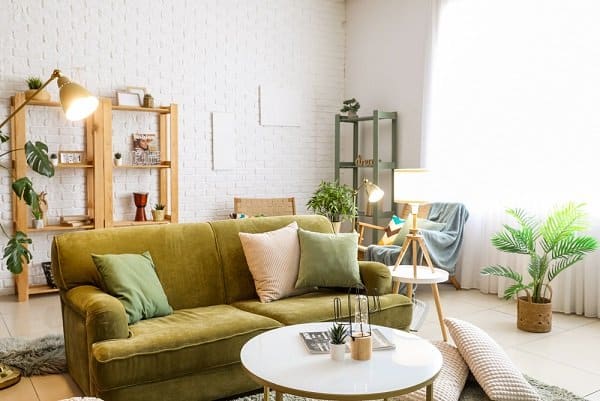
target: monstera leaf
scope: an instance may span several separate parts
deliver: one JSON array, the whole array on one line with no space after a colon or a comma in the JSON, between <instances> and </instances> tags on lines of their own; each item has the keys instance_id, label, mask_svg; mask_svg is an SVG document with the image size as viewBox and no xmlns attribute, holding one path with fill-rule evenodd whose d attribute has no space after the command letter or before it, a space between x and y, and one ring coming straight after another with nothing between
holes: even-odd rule
<instances>
[{"instance_id":1,"label":"monstera leaf","mask_svg":"<svg viewBox=\"0 0 600 401\"><path fill-rule=\"evenodd\" d=\"M42 142L36 141L35 144L28 140L25 145L25 149L27 164L36 172L40 174L51 178L54 174L54 167L51 162L48 156L48 148L46 144Z\"/></svg>"},{"instance_id":2,"label":"monstera leaf","mask_svg":"<svg viewBox=\"0 0 600 401\"><path fill-rule=\"evenodd\" d=\"M32 256L31 252L27 249L26 245L32 243L32 240L24 233L20 231L17 231L14 236L10 238L4 249L3 259L5 259L8 270L14 274L18 274L22 272L22 262L29 263L31 260Z\"/></svg>"},{"instance_id":3,"label":"monstera leaf","mask_svg":"<svg viewBox=\"0 0 600 401\"><path fill-rule=\"evenodd\" d=\"M31 180L27 177L23 177L14 181L12 185L13 190L19 199L24 200L26 204L32 207L32 209L37 210L39 209L39 198L33 187Z\"/></svg>"}]
</instances>

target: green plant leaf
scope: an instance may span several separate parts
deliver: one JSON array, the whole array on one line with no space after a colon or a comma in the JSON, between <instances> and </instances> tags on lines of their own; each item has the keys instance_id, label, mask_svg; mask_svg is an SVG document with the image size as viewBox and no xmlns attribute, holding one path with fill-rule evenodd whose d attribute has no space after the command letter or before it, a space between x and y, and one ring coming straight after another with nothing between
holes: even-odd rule
<instances>
[{"instance_id":1,"label":"green plant leaf","mask_svg":"<svg viewBox=\"0 0 600 401\"><path fill-rule=\"evenodd\" d=\"M558 242L552 250L551 255L553 259L568 257L575 254L583 254L594 251L598 248L598 242L595 238L588 236L576 236L572 235L565 238Z\"/></svg>"},{"instance_id":2,"label":"green plant leaf","mask_svg":"<svg viewBox=\"0 0 600 401\"><path fill-rule=\"evenodd\" d=\"M36 141L35 144L28 140L25 145L25 149L27 164L36 172L40 174L51 178L54 174L54 167L51 162L48 155L48 149L46 144L42 142Z\"/></svg>"},{"instance_id":3,"label":"green plant leaf","mask_svg":"<svg viewBox=\"0 0 600 401\"><path fill-rule=\"evenodd\" d=\"M18 274L22 272L22 263L30 263L32 256L26 245L32 243L31 239L24 233L20 231L17 231L14 236L10 238L4 249L3 258L6 262L7 268L12 274Z\"/></svg>"},{"instance_id":4,"label":"green plant leaf","mask_svg":"<svg viewBox=\"0 0 600 401\"><path fill-rule=\"evenodd\" d=\"M552 252L555 246L562 240L567 238L577 232L587 230L586 215L583 209L584 204L576 204L571 202L562 207L554 209L552 213L547 218L543 225L541 226L540 231L542 238L541 244L544 252L548 253Z\"/></svg>"},{"instance_id":5,"label":"green plant leaf","mask_svg":"<svg viewBox=\"0 0 600 401\"><path fill-rule=\"evenodd\" d=\"M12 185L13 190L18 198L24 200L26 204L30 206L34 210L39 210L39 197L33 187L31 180L27 177L22 177L22 178L15 180Z\"/></svg>"},{"instance_id":6,"label":"green plant leaf","mask_svg":"<svg viewBox=\"0 0 600 401\"><path fill-rule=\"evenodd\" d=\"M499 250L504 252L513 253L525 254L529 254L529 249L527 246L527 242L523 240L523 239L519 232L511 227L505 226L506 231L500 232L494 235L491 240L492 244Z\"/></svg>"},{"instance_id":7,"label":"green plant leaf","mask_svg":"<svg viewBox=\"0 0 600 401\"><path fill-rule=\"evenodd\" d=\"M332 221L340 221L345 219L349 220L356 216L356 207L354 201L354 190L350 187L344 184L339 184L337 181L331 182L322 181L313 195L307 203L307 208L315 213L323 215L327 217Z\"/></svg>"},{"instance_id":8,"label":"green plant leaf","mask_svg":"<svg viewBox=\"0 0 600 401\"><path fill-rule=\"evenodd\" d=\"M486 275L490 275L508 278L513 280L519 283L522 283L523 279L522 275L518 273L507 267L499 265L494 265L485 267L481 270L481 274Z\"/></svg>"},{"instance_id":9,"label":"green plant leaf","mask_svg":"<svg viewBox=\"0 0 600 401\"><path fill-rule=\"evenodd\" d=\"M506 288L503 297L508 300L514 297L518 297L518 293L523 290L528 289L532 286L530 285L525 285L521 283L516 283Z\"/></svg>"},{"instance_id":10,"label":"green plant leaf","mask_svg":"<svg viewBox=\"0 0 600 401\"><path fill-rule=\"evenodd\" d=\"M0 143L4 143L8 141L9 139L10 138L6 135L2 133L2 130L0 130Z\"/></svg>"}]
</instances>

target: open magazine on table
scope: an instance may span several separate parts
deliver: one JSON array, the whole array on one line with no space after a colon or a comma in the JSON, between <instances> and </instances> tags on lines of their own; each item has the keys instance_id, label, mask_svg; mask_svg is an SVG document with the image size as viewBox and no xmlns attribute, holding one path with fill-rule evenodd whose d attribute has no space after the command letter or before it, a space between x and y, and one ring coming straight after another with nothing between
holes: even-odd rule
<instances>
[{"instance_id":1,"label":"open magazine on table","mask_svg":"<svg viewBox=\"0 0 600 401\"><path fill-rule=\"evenodd\" d=\"M310 353L317 354L330 353L330 337L328 331L313 331L311 332L300 332L300 336L306 348ZM380 330L376 328L372 330L372 347L373 351L395 349L395 345L386 338ZM349 342L352 341L349 337L346 340L346 352L350 352L350 346Z\"/></svg>"}]
</instances>

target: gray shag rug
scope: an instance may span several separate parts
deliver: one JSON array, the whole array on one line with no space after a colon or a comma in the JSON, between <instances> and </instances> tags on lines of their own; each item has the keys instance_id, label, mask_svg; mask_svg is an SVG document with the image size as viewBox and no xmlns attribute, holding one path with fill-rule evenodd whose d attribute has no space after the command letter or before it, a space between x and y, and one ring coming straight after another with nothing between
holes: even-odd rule
<instances>
[{"instance_id":1,"label":"gray shag rug","mask_svg":"<svg viewBox=\"0 0 600 401\"><path fill-rule=\"evenodd\" d=\"M539 393L543 401L586 401L585 399L574 394L564 389L558 387L545 384L527 376L525 376L529 382ZM490 401L481 388L473 378L469 377L466 385L458 401ZM232 401L262 401L263 397L262 393L234 399ZM284 401L310 401L312 399L285 394ZM275 401L274 392L270 392L270 400ZM397 398L392 398L392 400L397 400Z\"/></svg>"},{"instance_id":2,"label":"gray shag rug","mask_svg":"<svg viewBox=\"0 0 600 401\"><path fill-rule=\"evenodd\" d=\"M0 362L7 365L18 368L22 371L22 376L27 376L51 374L62 373L67 371L64 347L64 340L62 335L48 335L40 338L30 340L19 338L4 338L0 339Z\"/></svg>"}]
</instances>

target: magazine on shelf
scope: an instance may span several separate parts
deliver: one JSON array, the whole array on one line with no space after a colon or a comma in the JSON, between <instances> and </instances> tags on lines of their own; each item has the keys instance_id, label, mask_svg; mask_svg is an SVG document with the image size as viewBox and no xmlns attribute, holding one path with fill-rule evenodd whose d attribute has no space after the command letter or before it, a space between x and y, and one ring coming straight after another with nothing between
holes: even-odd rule
<instances>
[{"instance_id":1,"label":"magazine on shelf","mask_svg":"<svg viewBox=\"0 0 600 401\"><path fill-rule=\"evenodd\" d=\"M330 352L329 346L330 340L329 331L315 331L313 332L300 332L300 336L305 346L310 353L317 354L324 354ZM395 345L387 339L379 329L372 329L372 347L373 351L386 350L395 349ZM350 343L351 339L348 337L346 341L346 352L350 352Z\"/></svg>"}]
</instances>

